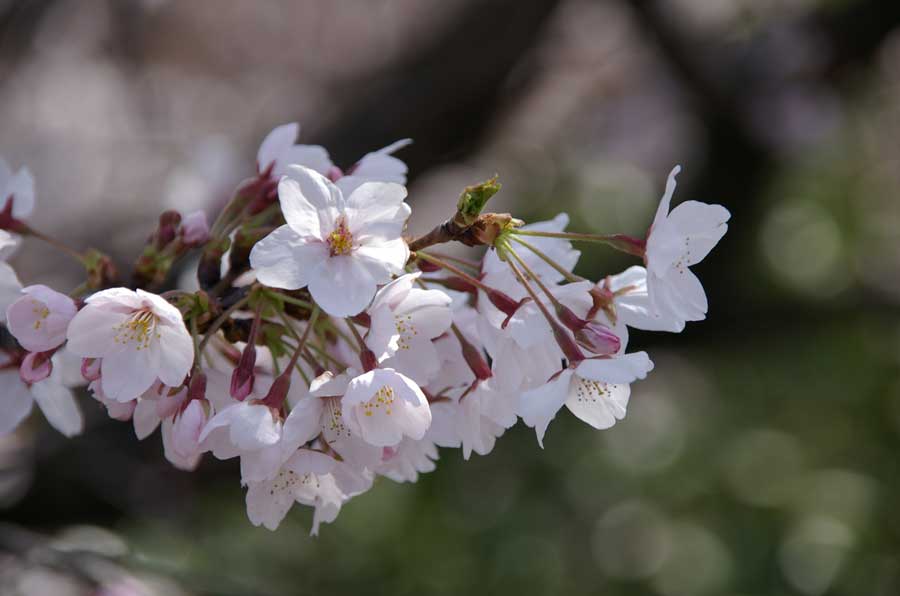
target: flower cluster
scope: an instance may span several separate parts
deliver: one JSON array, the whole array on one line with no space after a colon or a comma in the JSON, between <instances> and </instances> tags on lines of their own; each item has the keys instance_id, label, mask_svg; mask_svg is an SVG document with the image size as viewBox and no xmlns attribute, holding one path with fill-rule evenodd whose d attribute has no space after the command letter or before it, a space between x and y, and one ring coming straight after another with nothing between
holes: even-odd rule
<instances>
[{"instance_id":1,"label":"flower cluster","mask_svg":"<svg viewBox=\"0 0 900 596\"><path fill-rule=\"evenodd\" d=\"M646 352L628 350L629 328L680 333L687 322L705 318L707 297L690 267L703 259L725 234L730 213L721 206L688 201L670 209L678 167L673 170L647 237L567 233L568 216L527 224L509 215L482 212L499 185L495 179L464 189L453 216L420 238L407 237L406 165L393 154L410 142L402 141L368 154L344 171L335 165L323 147L296 144L298 124L273 129L259 148L256 175L241 184L210 226L204 214L163 213L134 267L131 281L122 282L112 260L95 250L78 252L34 230L27 222L35 204L33 178L25 168L14 174L0 161L0 298L5 327L15 340L3 351L0 433L12 432L37 404L50 424L69 437L85 426L72 389L82 384L113 419L132 422L138 440L160 430L165 457L178 468L192 470L206 454L219 459L238 458L250 522L275 530L295 502L314 507L313 529L335 519L345 501L370 489L378 476L408 483L435 469L439 448L461 448L463 458L490 453L497 439L521 419L543 445L550 424L563 407L594 428L607 429L625 416L632 385L654 368ZM23 287L5 258L29 235L52 243L83 264L87 281L67 295L40 284ZM597 281L573 273L580 255L573 242L601 243L636 257L641 263ZM175 262L196 255L200 290L163 291ZM436 246L451 241L487 249L478 261L443 254Z\"/></svg>"}]
</instances>

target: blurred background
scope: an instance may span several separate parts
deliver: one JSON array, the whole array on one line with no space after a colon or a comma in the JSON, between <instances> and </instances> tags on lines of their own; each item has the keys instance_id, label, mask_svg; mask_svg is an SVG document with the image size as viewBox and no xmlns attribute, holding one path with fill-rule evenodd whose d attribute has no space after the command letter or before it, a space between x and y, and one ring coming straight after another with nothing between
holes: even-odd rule
<instances>
[{"instance_id":1,"label":"blurred background","mask_svg":"<svg viewBox=\"0 0 900 596\"><path fill-rule=\"evenodd\" d=\"M378 0L340 1L0 0L0 152L15 168L27 163L38 181L35 225L76 246L96 246L124 265L133 261L162 208L215 209L239 180L253 173L256 147L272 126L301 121L301 142L325 145L342 166L401 137L416 139L400 156L410 165L411 229L422 232L450 214L461 187L499 173L505 186L490 207L534 221L567 210L576 230L641 235L647 228L671 166L684 165L675 202L688 198L725 204L733 214L730 232L697 271L710 294L709 318L678 336L635 334L632 346L650 351L658 367L648 380L635 385L627 419L601 433L564 414L552 425L542 452L531 430L518 425L499 441L492 455L463 462L459 451L443 451L438 470L407 486L382 479L315 539L307 537L311 512L296 506L277 533L253 527L246 518L236 463L207 460L194 475L175 471L163 458L158 435L138 444L129 425L108 420L98 404L84 399L90 432L68 442L39 419L0 443L0 594L79 596L518 593L687 596L722 595L892 595L900 593L900 135L900 3L883 0ZM24 282L74 288L80 273L39 243L28 242L14 262ZM593 278L619 271L631 262L587 244L577 272Z\"/></svg>"}]
</instances>

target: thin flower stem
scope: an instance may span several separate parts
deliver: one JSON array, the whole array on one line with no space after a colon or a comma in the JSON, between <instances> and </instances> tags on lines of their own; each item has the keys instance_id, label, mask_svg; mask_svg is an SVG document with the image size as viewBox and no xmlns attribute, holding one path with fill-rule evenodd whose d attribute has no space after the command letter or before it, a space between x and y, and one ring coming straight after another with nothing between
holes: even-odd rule
<instances>
[{"instance_id":1,"label":"thin flower stem","mask_svg":"<svg viewBox=\"0 0 900 596\"><path fill-rule=\"evenodd\" d=\"M429 254L420 251L416 253L417 257L436 265L447 270L475 286L486 291L491 291L491 289L479 280L456 267Z\"/></svg>"},{"instance_id":2,"label":"thin flower stem","mask_svg":"<svg viewBox=\"0 0 900 596\"><path fill-rule=\"evenodd\" d=\"M313 308L313 304L307 301L301 300L287 295L282 293L273 292L266 290L265 292L267 296L277 296L277 299L310 310Z\"/></svg>"},{"instance_id":3,"label":"thin flower stem","mask_svg":"<svg viewBox=\"0 0 900 596\"><path fill-rule=\"evenodd\" d=\"M510 238L525 247L563 276L568 282L576 282L585 281L585 279L572 273L563 267L545 253L529 242L525 241L517 235L510 235Z\"/></svg>"},{"instance_id":4,"label":"thin flower stem","mask_svg":"<svg viewBox=\"0 0 900 596\"><path fill-rule=\"evenodd\" d=\"M194 367L197 368L200 366L200 359L199 338L197 328L197 322L196 317L191 317L191 331L192 341L194 352Z\"/></svg>"},{"instance_id":5,"label":"thin flower stem","mask_svg":"<svg viewBox=\"0 0 900 596\"><path fill-rule=\"evenodd\" d=\"M543 232L541 231L514 229L511 234L518 235L566 239L574 241L581 241L605 244L610 247L634 256L643 257L645 253L644 241L632 238L621 234L607 235L598 235L581 233L563 232Z\"/></svg>"},{"instance_id":6,"label":"thin flower stem","mask_svg":"<svg viewBox=\"0 0 900 596\"><path fill-rule=\"evenodd\" d=\"M508 252L522 267L530 278L535 281L542 291L554 306L559 306L559 302L549 289L540 278L520 256L512 247L508 242L504 243L504 247Z\"/></svg>"},{"instance_id":7,"label":"thin flower stem","mask_svg":"<svg viewBox=\"0 0 900 596\"><path fill-rule=\"evenodd\" d=\"M354 340L336 324L330 319L326 319L324 323L327 328L331 330L349 345L351 349L358 349Z\"/></svg>"},{"instance_id":8,"label":"thin flower stem","mask_svg":"<svg viewBox=\"0 0 900 596\"><path fill-rule=\"evenodd\" d=\"M23 235L27 235L32 236L63 252L84 265L85 260L83 255L73 248L54 238L30 227L26 225L22 231Z\"/></svg>"},{"instance_id":9,"label":"thin flower stem","mask_svg":"<svg viewBox=\"0 0 900 596\"><path fill-rule=\"evenodd\" d=\"M358 346L361 351L366 351L368 349L362 336L351 319L347 318L347 324Z\"/></svg>"},{"instance_id":10,"label":"thin flower stem","mask_svg":"<svg viewBox=\"0 0 900 596\"><path fill-rule=\"evenodd\" d=\"M436 252L432 250L428 254L441 259L447 261L468 267L477 271L481 269L481 265L477 262L466 259L445 254L445 253Z\"/></svg>"},{"instance_id":11,"label":"thin flower stem","mask_svg":"<svg viewBox=\"0 0 900 596\"><path fill-rule=\"evenodd\" d=\"M529 295L541 311L543 315L547 320L551 327L556 323L551 314L546 307L541 301L539 297L528 282L526 278L513 261L507 258L506 261L515 275L526 290Z\"/></svg>"},{"instance_id":12,"label":"thin flower stem","mask_svg":"<svg viewBox=\"0 0 900 596\"><path fill-rule=\"evenodd\" d=\"M248 295L239 300L221 314L210 326L206 331L203 340L200 342L199 349L202 353L208 342L218 331L233 313L248 303L250 299L249 293Z\"/></svg>"}]
</instances>

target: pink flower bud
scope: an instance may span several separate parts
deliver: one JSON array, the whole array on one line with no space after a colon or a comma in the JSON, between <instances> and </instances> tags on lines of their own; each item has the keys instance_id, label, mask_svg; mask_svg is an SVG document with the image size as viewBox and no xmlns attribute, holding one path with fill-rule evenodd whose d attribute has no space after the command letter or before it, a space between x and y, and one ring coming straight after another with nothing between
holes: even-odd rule
<instances>
[{"instance_id":1,"label":"pink flower bud","mask_svg":"<svg viewBox=\"0 0 900 596\"><path fill-rule=\"evenodd\" d=\"M191 377L188 390L188 400L205 400L206 396L207 380L206 374L201 370L197 370Z\"/></svg>"},{"instance_id":2,"label":"pink flower bud","mask_svg":"<svg viewBox=\"0 0 900 596\"><path fill-rule=\"evenodd\" d=\"M159 225L155 236L156 248L161 250L175 239L178 227L181 221L181 215L176 211L173 210L163 211L159 218Z\"/></svg>"},{"instance_id":3,"label":"pink flower bud","mask_svg":"<svg viewBox=\"0 0 900 596\"><path fill-rule=\"evenodd\" d=\"M382 453L382 463L386 463L392 459L397 455L398 451L397 447L389 446L384 446Z\"/></svg>"},{"instance_id":4,"label":"pink flower bud","mask_svg":"<svg viewBox=\"0 0 900 596\"><path fill-rule=\"evenodd\" d=\"M206 215L203 211L195 211L185 216L182 220L179 230L182 242L189 247L196 247L206 243L209 238L209 227Z\"/></svg>"},{"instance_id":5,"label":"pink flower bud","mask_svg":"<svg viewBox=\"0 0 900 596\"><path fill-rule=\"evenodd\" d=\"M523 304L530 300L529 298L524 298L518 302L503 292L495 289L487 289L485 291L490 302L507 316L501 326L504 330L511 319Z\"/></svg>"},{"instance_id":6,"label":"pink flower bud","mask_svg":"<svg viewBox=\"0 0 900 596\"><path fill-rule=\"evenodd\" d=\"M201 432L207 421L207 413L200 400L194 400L189 402L183 412L175 419L172 430L173 448L178 455L184 458L190 458L196 456L200 449L199 444L199 439Z\"/></svg>"},{"instance_id":7,"label":"pink flower bud","mask_svg":"<svg viewBox=\"0 0 900 596\"><path fill-rule=\"evenodd\" d=\"M233 398L239 401L243 401L253 390L255 379L254 371L256 360L256 349L255 344L251 342L247 344L242 352L237 366L234 370L231 378L230 393Z\"/></svg>"},{"instance_id":8,"label":"pink flower bud","mask_svg":"<svg viewBox=\"0 0 900 596\"><path fill-rule=\"evenodd\" d=\"M575 338L578 344L585 349L597 355L612 355L617 353L621 347L621 343L619 337L604 325L593 321L588 323L585 327L575 332Z\"/></svg>"},{"instance_id":9,"label":"pink flower bud","mask_svg":"<svg viewBox=\"0 0 900 596\"><path fill-rule=\"evenodd\" d=\"M560 321L569 329L574 332L576 332L584 328L589 322L577 316L571 309L558 302L555 305L556 314Z\"/></svg>"},{"instance_id":10,"label":"pink flower bud","mask_svg":"<svg viewBox=\"0 0 900 596\"><path fill-rule=\"evenodd\" d=\"M51 352L28 352L23 360L19 370L20 376L23 382L30 384L39 382L49 377L52 371Z\"/></svg>"},{"instance_id":11,"label":"pink flower bud","mask_svg":"<svg viewBox=\"0 0 900 596\"><path fill-rule=\"evenodd\" d=\"M280 409L285 400L290 389L291 383L292 366L286 370L275 379L261 403L275 409Z\"/></svg>"},{"instance_id":12,"label":"pink flower bud","mask_svg":"<svg viewBox=\"0 0 900 596\"><path fill-rule=\"evenodd\" d=\"M91 382L100 379L101 375L101 358L85 358L82 360L81 373L85 380Z\"/></svg>"},{"instance_id":13,"label":"pink flower bud","mask_svg":"<svg viewBox=\"0 0 900 596\"><path fill-rule=\"evenodd\" d=\"M549 321L556 341L564 355L570 364L581 362L585 358L569 331L564 328L556 321Z\"/></svg>"},{"instance_id":14,"label":"pink flower bud","mask_svg":"<svg viewBox=\"0 0 900 596\"><path fill-rule=\"evenodd\" d=\"M336 166L332 165L327 174L328 178L333 182L335 182L344 176L344 174L340 168Z\"/></svg>"}]
</instances>

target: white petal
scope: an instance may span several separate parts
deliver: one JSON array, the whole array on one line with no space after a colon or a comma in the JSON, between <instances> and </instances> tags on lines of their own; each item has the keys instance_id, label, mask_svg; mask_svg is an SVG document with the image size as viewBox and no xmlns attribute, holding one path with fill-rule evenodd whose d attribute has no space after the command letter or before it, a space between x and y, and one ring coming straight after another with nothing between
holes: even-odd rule
<instances>
[{"instance_id":1,"label":"white petal","mask_svg":"<svg viewBox=\"0 0 900 596\"><path fill-rule=\"evenodd\" d=\"M0 421L0 437L15 430L30 413L34 400L32 394L19 377L18 370L0 370Z\"/></svg>"},{"instance_id":2,"label":"white petal","mask_svg":"<svg viewBox=\"0 0 900 596\"><path fill-rule=\"evenodd\" d=\"M92 358L101 357L116 349L115 338L118 332L116 328L128 319L128 314L106 308L102 305L97 305L89 303L77 313L70 323L67 330L68 343L67 348L79 356Z\"/></svg>"},{"instance_id":3,"label":"white petal","mask_svg":"<svg viewBox=\"0 0 900 596\"><path fill-rule=\"evenodd\" d=\"M257 165L260 172L265 171L274 162L283 168L288 164L279 164L279 158L289 149L293 146L299 134L300 128L299 123L289 123L274 128L264 139L259 148L257 156Z\"/></svg>"},{"instance_id":4,"label":"white petal","mask_svg":"<svg viewBox=\"0 0 900 596\"><path fill-rule=\"evenodd\" d=\"M14 200L12 214L14 218L22 220L30 217L33 212L35 203L34 184L34 179L29 169L22 167L10 179L6 187L6 195L0 200L5 201L9 195L14 195Z\"/></svg>"},{"instance_id":5,"label":"white petal","mask_svg":"<svg viewBox=\"0 0 900 596\"><path fill-rule=\"evenodd\" d=\"M400 274L409 258L409 249L407 243L399 236L392 239L384 240L371 239L360 245L354 252L354 256L360 260L377 283L384 283L390 280L391 276Z\"/></svg>"},{"instance_id":6,"label":"white petal","mask_svg":"<svg viewBox=\"0 0 900 596\"><path fill-rule=\"evenodd\" d=\"M129 346L121 346L118 351L103 357L101 364L101 381L104 394L110 399L122 402L129 401L138 397L151 387L156 380L159 368L158 359L159 355L156 350L146 349L138 351Z\"/></svg>"},{"instance_id":7,"label":"white petal","mask_svg":"<svg viewBox=\"0 0 900 596\"><path fill-rule=\"evenodd\" d=\"M539 444L543 449L543 439L550 422L554 419L557 413L565 403L568 395L569 387L574 372L568 369L563 371L554 379L543 385L522 394L519 406L519 414L527 426L535 428Z\"/></svg>"},{"instance_id":8,"label":"white petal","mask_svg":"<svg viewBox=\"0 0 900 596\"><path fill-rule=\"evenodd\" d=\"M0 262L0 323L5 323L6 319L6 311L8 307L20 297L22 287L13 268L5 262Z\"/></svg>"},{"instance_id":9,"label":"white petal","mask_svg":"<svg viewBox=\"0 0 900 596\"><path fill-rule=\"evenodd\" d=\"M361 312L369 305L376 291L376 282L356 254L332 256L326 259L311 272L309 282L309 290L316 303L327 313L336 317L352 316Z\"/></svg>"},{"instance_id":10,"label":"white petal","mask_svg":"<svg viewBox=\"0 0 900 596\"><path fill-rule=\"evenodd\" d=\"M286 150L278 160L278 164L273 172L275 176L283 174L289 165L301 165L312 169L323 175L327 175L333 164L327 151L324 147L313 145L294 145Z\"/></svg>"},{"instance_id":11,"label":"white petal","mask_svg":"<svg viewBox=\"0 0 900 596\"><path fill-rule=\"evenodd\" d=\"M157 411L156 404L153 400L142 399L138 401L133 414L133 423L137 440L142 440L151 434L157 428L161 421Z\"/></svg>"},{"instance_id":12,"label":"white petal","mask_svg":"<svg viewBox=\"0 0 900 596\"><path fill-rule=\"evenodd\" d=\"M682 257L684 265L689 266L700 262L722 238L727 231L728 227L726 223L730 218L729 211L720 205L703 203L695 201L685 201L672 210L668 218L668 224L674 228L683 239Z\"/></svg>"},{"instance_id":13,"label":"white petal","mask_svg":"<svg viewBox=\"0 0 900 596\"><path fill-rule=\"evenodd\" d=\"M284 216L288 224L301 236L314 236L321 239L333 230L336 213L344 209L344 200L340 190L328 179L314 170L299 165L291 165L279 184L279 198Z\"/></svg>"},{"instance_id":14,"label":"white petal","mask_svg":"<svg viewBox=\"0 0 900 596\"><path fill-rule=\"evenodd\" d=\"M668 177L664 194L660 202L653 224L654 229L659 224L663 222L669 213L671 200L677 184L676 179L677 175L681 172L681 165L676 165L671 171Z\"/></svg>"},{"instance_id":15,"label":"white petal","mask_svg":"<svg viewBox=\"0 0 900 596\"><path fill-rule=\"evenodd\" d=\"M566 406L576 417L598 429L606 429L612 427L618 419L624 418L630 394L630 386L626 384L610 384L581 378L576 375L575 380L571 383L569 395L566 401Z\"/></svg>"},{"instance_id":16,"label":"white petal","mask_svg":"<svg viewBox=\"0 0 900 596\"><path fill-rule=\"evenodd\" d=\"M52 426L67 437L75 436L83 431L83 420L82 415L71 390L62 385L52 375L50 378L32 385L31 392L36 402L42 411L45 417Z\"/></svg>"},{"instance_id":17,"label":"white petal","mask_svg":"<svg viewBox=\"0 0 900 596\"><path fill-rule=\"evenodd\" d=\"M261 405L254 405L243 402L227 410L232 410L230 429L230 438L233 444L243 450L250 450L259 449L277 443L281 437L281 429L274 419L268 407Z\"/></svg>"},{"instance_id":18,"label":"white petal","mask_svg":"<svg viewBox=\"0 0 900 596\"><path fill-rule=\"evenodd\" d=\"M645 378L648 373L654 368L646 352L641 351L610 358L587 359L581 362L576 369L577 375L591 380L617 384L630 383L636 380Z\"/></svg>"},{"instance_id":19,"label":"white petal","mask_svg":"<svg viewBox=\"0 0 900 596\"><path fill-rule=\"evenodd\" d=\"M251 251L250 262L259 282L267 286L292 290L304 287L308 282L310 271L328 257L328 250L325 243L315 241L305 242L289 226L285 225L278 228L255 244Z\"/></svg>"},{"instance_id":20,"label":"white petal","mask_svg":"<svg viewBox=\"0 0 900 596\"><path fill-rule=\"evenodd\" d=\"M178 325L158 324L157 329L158 336L155 347L159 350L159 360L158 377L166 386L175 387L181 385L193 365L194 360L193 341L183 322Z\"/></svg>"}]
</instances>

